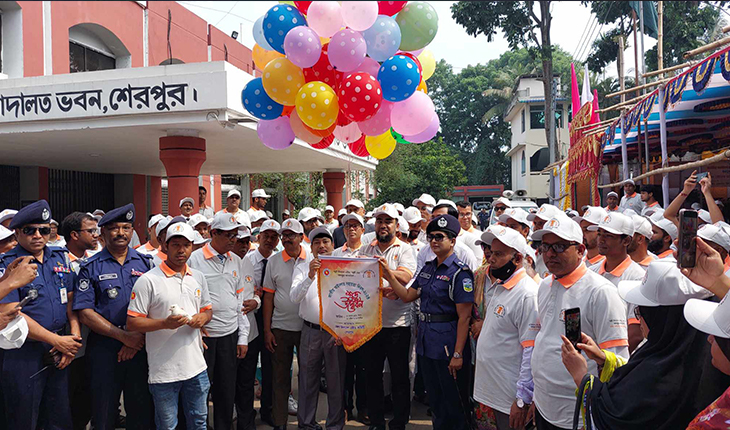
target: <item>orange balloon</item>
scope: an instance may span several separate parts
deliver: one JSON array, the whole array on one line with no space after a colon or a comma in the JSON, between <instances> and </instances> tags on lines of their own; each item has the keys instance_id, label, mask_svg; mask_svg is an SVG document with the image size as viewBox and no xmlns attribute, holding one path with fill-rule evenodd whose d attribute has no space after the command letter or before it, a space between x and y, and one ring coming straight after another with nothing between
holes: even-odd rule
<instances>
[{"instance_id":1,"label":"orange balloon","mask_svg":"<svg viewBox=\"0 0 730 430\"><path fill-rule=\"evenodd\" d=\"M290 115L293 111L295 107L296 106L289 106L285 105L284 104L283 109L281 116L290 116Z\"/></svg>"},{"instance_id":2,"label":"orange balloon","mask_svg":"<svg viewBox=\"0 0 730 430\"><path fill-rule=\"evenodd\" d=\"M337 126L336 122L329 127L329 128L321 130L317 130L310 127L305 124L303 124L304 126L309 132L319 136L326 137L330 135L334 132L335 127Z\"/></svg>"},{"instance_id":3,"label":"orange balloon","mask_svg":"<svg viewBox=\"0 0 730 430\"><path fill-rule=\"evenodd\" d=\"M423 78L417 87L417 91L420 91L426 94L428 94L428 91L426 82Z\"/></svg>"},{"instance_id":4,"label":"orange balloon","mask_svg":"<svg viewBox=\"0 0 730 430\"><path fill-rule=\"evenodd\" d=\"M262 71L268 63L274 59L284 57L284 55L278 52L273 50L269 51L256 44L253 49L252 53L252 57L256 67Z\"/></svg>"},{"instance_id":5,"label":"orange balloon","mask_svg":"<svg viewBox=\"0 0 730 430\"><path fill-rule=\"evenodd\" d=\"M315 144L321 141L323 137L317 134L310 132L308 128L301 120L295 110L290 117L290 125L296 137L310 144Z\"/></svg>"}]
</instances>

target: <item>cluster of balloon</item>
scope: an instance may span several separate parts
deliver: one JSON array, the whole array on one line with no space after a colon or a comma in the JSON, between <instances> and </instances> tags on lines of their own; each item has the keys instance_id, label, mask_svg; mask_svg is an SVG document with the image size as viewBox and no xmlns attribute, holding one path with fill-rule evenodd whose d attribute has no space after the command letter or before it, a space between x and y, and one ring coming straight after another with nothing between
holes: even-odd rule
<instances>
[{"instance_id":1,"label":"cluster of balloon","mask_svg":"<svg viewBox=\"0 0 730 430\"><path fill-rule=\"evenodd\" d=\"M336 139L348 145L352 154L383 159L393 153L397 143L421 143L432 139L439 130L439 119L428 93L426 82L435 72L435 58L429 50L423 49L435 38L438 28L438 17L432 5L421 1L292 1L275 5L254 23L253 35L256 42L251 55L262 76L250 80L242 91L242 100L245 108L259 120L257 132L262 143L273 150L286 149L298 138L318 149L325 149Z\"/></svg>"}]
</instances>

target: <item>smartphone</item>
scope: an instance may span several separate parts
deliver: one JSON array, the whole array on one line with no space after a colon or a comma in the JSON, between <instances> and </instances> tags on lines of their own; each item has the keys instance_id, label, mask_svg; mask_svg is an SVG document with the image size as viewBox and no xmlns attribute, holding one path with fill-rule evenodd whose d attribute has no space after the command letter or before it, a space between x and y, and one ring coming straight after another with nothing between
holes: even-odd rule
<instances>
[{"instance_id":1,"label":"smartphone","mask_svg":"<svg viewBox=\"0 0 730 430\"><path fill-rule=\"evenodd\" d=\"M704 178L708 176L708 172L701 172L703 173L699 173L696 175L696 179L698 186L699 184L699 182Z\"/></svg>"},{"instance_id":2,"label":"smartphone","mask_svg":"<svg viewBox=\"0 0 730 430\"><path fill-rule=\"evenodd\" d=\"M576 347L576 344L580 342L581 338L581 325L580 308L575 307L564 311L565 333L566 338Z\"/></svg>"},{"instance_id":3,"label":"smartphone","mask_svg":"<svg viewBox=\"0 0 730 430\"><path fill-rule=\"evenodd\" d=\"M696 245L695 238L697 234L698 222L698 212L693 210L683 209L679 213L679 220L680 226L679 230L678 265L681 268L691 268L695 266L696 252Z\"/></svg>"}]
</instances>

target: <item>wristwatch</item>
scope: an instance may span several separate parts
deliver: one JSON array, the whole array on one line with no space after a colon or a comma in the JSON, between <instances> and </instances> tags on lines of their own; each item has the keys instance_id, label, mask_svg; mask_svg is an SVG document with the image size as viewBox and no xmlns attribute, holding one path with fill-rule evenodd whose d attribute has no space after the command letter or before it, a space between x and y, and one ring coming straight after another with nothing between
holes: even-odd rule
<instances>
[{"instance_id":1,"label":"wristwatch","mask_svg":"<svg viewBox=\"0 0 730 430\"><path fill-rule=\"evenodd\" d=\"M523 400L524 399L522 399L518 397L516 400L517 407L521 409L524 408L525 404Z\"/></svg>"},{"instance_id":2,"label":"wristwatch","mask_svg":"<svg viewBox=\"0 0 730 430\"><path fill-rule=\"evenodd\" d=\"M463 358L461 354L462 353L460 353L456 351L455 351L453 355L453 358L459 359Z\"/></svg>"}]
</instances>

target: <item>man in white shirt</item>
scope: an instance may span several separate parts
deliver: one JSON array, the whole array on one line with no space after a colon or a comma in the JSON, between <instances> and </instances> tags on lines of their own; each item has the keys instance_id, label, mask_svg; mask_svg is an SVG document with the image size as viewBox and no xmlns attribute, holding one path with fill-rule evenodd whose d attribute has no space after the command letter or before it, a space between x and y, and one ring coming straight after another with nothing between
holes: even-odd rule
<instances>
[{"instance_id":1,"label":"man in white shirt","mask_svg":"<svg viewBox=\"0 0 730 430\"><path fill-rule=\"evenodd\" d=\"M623 212L623 208L619 206L619 198L617 192L612 191L607 194L606 199L607 206L604 209L608 212L616 211Z\"/></svg>"},{"instance_id":2,"label":"man in white shirt","mask_svg":"<svg viewBox=\"0 0 730 430\"><path fill-rule=\"evenodd\" d=\"M547 221L553 217L556 213L560 211L557 207L546 203L541 205L539 209L534 213L527 214L527 221L532 221L532 232L537 231L541 229ZM540 278L546 277L549 273L546 266L545 266L542 254L537 251L535 261L535 271Z\"/></svg>"},{"instance_id":3,"label":"man in white shirt","mask_svg":"<svg viewBox=\"0 0 730 430\"><path fill-rule=\"evenodd\" d=\"M572 429L575 404L575 381L562 364L561 355L562 341L560 335L565 333L564 313L567 309L580 308L581 325L582 331L594 339L601 348L609 350L628 359L628 344L626 324L626 308L613 285L595 272L588 270L582 260L585 250L582 233L579 225L563 214L558 213L546 223L543 229L533 233L533 239L541 242L540 246L548 269L552 274L541 282L538 292L538 312L541 328L536 338L531 361L534 385L535 419L539 430ZM597 374L596 363L589 363L589 372Z\"/></svg>"},{"instance_id":4,"label":"man in white shirt","mask_svg":"<svg viewBox=\"0 0 730 430\"><path fill-rule=\"evenodd\" d=\"M230 429L232 425L236 378L231 377L236 373L238 359L244 358L247 352L250 323L248 318L242 318L243 295L246 285L253 293L253 279L249 274L247 278L241 271L241 259L232 251L237 239L238 231L241 226L233 215L219 212L215 217L211 227L212 241L193 252L188 262L190 267L204 274L214 311L212 319L205 327L207 333L203 339L207 347L204 354L207 365L214 407L214 428L223 428Z\"/></svg>"},{"instance_id":5,"label":"man in white shirt","mask_svg":"<svg viewBox=\"0 0 730 430\"><path fill-rule=\"evenodd\" d=\"M199 233L205 239L211 239L210 228L210 221L206 217L198 213L191 216L188 222L191 227Z\"/></svg>"},{"instance_id":6,"label":"man in white shirt","mask_svg":"<svg viewBox=\"0 0 730 430\"><path fill-rule=\"evenodd\" d=\"M300 210L297 220L302 224L303 230L303 241L302 243L309 252L310 241L308 236L311 231L315 228L320 225L320 216L319 211L313 208L309 207L305 207Z\"/></svg>"},{"instance_id":7,"label":"man in white shirt","mask_svg":"<svg viewBox=\"0 0 730 430\"><path fill-rule=\"evenodd\" d=\"M417 199L413 200L412 205L418 208L421 213L422 218L424 219L423 226L426 226L430 220L432 215L431 213L436 204L435 198L428 194L424 193ZM427 243L425 228L423 228L418 238L420 242L428 244Z\"/></svg>"},{"instance_id":8,"label":"man in white shirt","mask_svg":"<svg viewBox=\"0 0 730 430\"><path fill-rule=\"evenodd\" d=\"M624 195L621 199L619 207L622 211L629 208L633 210L638 214L642 213L644 206L640 194L636 193L636 187L635 183L631 178L625 181L623 186L624 190Z\"/></svg>"},{"instance_id":9,"label":"man in white shirt","mask_svg":"<svg viewBox=\"0 0 730 430\"><path fill-rule=\"evenodd\" d=\"M323 225L328 228L331 232L339 226L339 222L335 218L334 207L330 205L327 205L324 212L325 221L324 221Z\"/></svg>"},{"instance_id":10,"label":"man in white shirt","mask_svg":"<svg viewBox=\"0 0 730 430\"><path fill-rule=\"evenodd\" d=\"M599 252L598 243L598 232L595 230L591 230L591 227L597 226L608 214L603 208L589 206L584 212L582 216L576 217L572 220L579 222L583 235L583 244L586 249L586 253L584 257L584 261L589 268L599 264L604 261L606 257Z\"/></svg>"},{"instance_id":11,"label":"man in white shirt","mask_svg":"<svg viewBox=\"0 0 730 430\"><path fill-rule=\"evenodd\" d=\"M207 398L210 385L206 370L207 366L203 354L203 344L200 329L212 319L212 307L204 274L188 267L187 262L192 252L194 229L185 223L176 223L169 228L166 239L168 257L161 265L143 274L134 285L127 314L127 330L145 334L149 371L149 388L155 404L155 420L157 429L175 429L178 423L178 403L182 405L188 429L205 430L207 425Z\"/></svg>"},{"instance_id":12,"label":"man in white shirt","mask_svg":"<svg viewBox=\"0 0 730 430\"><path fill-rule=\"evenodd\" d=\"M321 374L324 365L324 374L327 385L327 395L328 411L325 428L330 429L343 429L345 424L345 406L343 401L346 359L346 354L340 340L334 337L320 326L320 311L317 273L321 266L320 255L331 255L334 250L332 235L326 226L320 226L309 232L313 258L308 265L298 265L295 269L290 296L292 302L299 303L299 315L303 321L298 359L299 369L298 379L299 393L299 403L297 416L300 428L318 428L316 417Z\"/></svg>"},{"instance_id":13,"label":"man in white shirt","mask_svg":"<svg viewBox=\"0 0 730 430\"><path fill-rule=\"evenodd\" d=\"M198 213L202 214L204 216L208 219L212 219L215 213L214 209L206 204L207 190L204 186L199 186L199 209Z\"/></svg>"},{"instance_id":14,"label":"man in white shirt","mask_svg":"<svg viewBox=\"0 0 730 430\"><path fill-rule=\"evenodd\" d=\"M467 201L460 201L456 203L459 216L459 222L462 229L470 233L475 234L481 234L474 226L472 222L473 215L472 208L471 204Z\"/></svg>"},{"instance_id":15,"label":"man in white shirt","mask_svg":"<svg viewBox=\"0 0 730 430\"><path fill-rule=\"evenodd\" d=\"M264 278L263 322L266 348L271 352L273 389L272 404L272 419L275 429L286 427L289 394L291 389L291 377L290 373L295 346L299 351L300 337L303 323L299 315L299 304L292 302L290 296L293 274L298 265L308 265L312 257L302 244L304 229L296 219L286 219L279 231L284 250L270 258Z\"/></svg>"},{"instance_id":16,"label":"man in white shirt","mask_svg":"<svg viewBox=\"0 0 730 430\"><path fill-rule=\"evenodd\" d=\"M225 212L236 215L240 212L245 212L240 207L241 197L241 193L236 189L231 189L227 194L226 203L226 207L217 212ZM251 217L247 217L247 219Z\"/></svg>"},{"instance_id":17,"label":"man in white shirt","mask_svg":"<svg viewBox=\"0 0 730 430\"><path fill-rule=\"evenodd\" d=\"M258 211L259 210L264 211L268 200L271 196L267 194L264 189L256 189L252 192L251 199L251 207L247 211L250 217L252 216L254 211Z\"/></svg>"},{"instance_id":18,"label":"man in white shirt","mask_svg":"<svg viewBox=\"0 0 730 430\"><path fill-rule=\"evenodd\" d=\"M661 187L651 184L645 184L641 186L640 198L644 205L643 209L640 213L641 216L650 216L657 211L663 212L664 210L659 203L657 197L661 196L662 192Z\"/></svg>"},{"instance_id":19,"label":"man in white shirt","mask_svg":"<svg viewBox=\"0 0 730 430\"><path fill-rule=\"evenodd\" d=\"M192 197L185 197L180 200L179 206L181 215L185 218L186 221L189 221L194 211L194 207L195 203Z\"/></svg>"}]
</instances>

